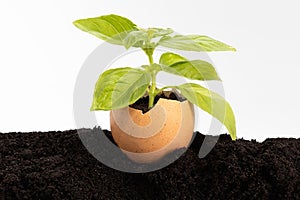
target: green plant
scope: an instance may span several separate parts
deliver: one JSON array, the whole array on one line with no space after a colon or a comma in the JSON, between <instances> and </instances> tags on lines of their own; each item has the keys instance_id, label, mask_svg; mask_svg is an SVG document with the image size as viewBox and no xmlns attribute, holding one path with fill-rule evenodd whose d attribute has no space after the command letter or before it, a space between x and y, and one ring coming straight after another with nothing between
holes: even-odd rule
<instances>
[{"instance_id":1,"label":"green plant","mask_svg":"<svg viewBox=\"0 0 300 200\"><path fill-rule=\"evenodd\" d=\"M141 48L146 54L149 60L149 64L141 66L141 68L133 68L129 67L110 69L101 74L95 86L94 96L91 110L110 110L122 108L134 103L147 92L149 96L149 109L153 106L155 96L162 91L168 88L173 88L179 90L184 97L188 100L213 116L223 123L229 132L234 141L236 138L236 131L234 114L228 102L218 94L207 89L195 83L188 83L177 86L166 86L159 89L156 85L156 77L159 72L163 71L190 79L199 81L216 80L221 81L213 66L208 62L201 60L189 60L177 54L171 52L167 52L162 54L158 63L155 63L153 59L153 52L157 46L189 51L204 51L208 52L215 51L236 51L233 47L203 35L172 35L173 30L169 28L165 29L161 28L150 28L146 29L140 28L128 19L117 15L112 14L94 18L82 19L75 21L74 25L80 29L108 42L117 45L123 45L127 50L131 47Z\"/></svg>"}]
</instances>

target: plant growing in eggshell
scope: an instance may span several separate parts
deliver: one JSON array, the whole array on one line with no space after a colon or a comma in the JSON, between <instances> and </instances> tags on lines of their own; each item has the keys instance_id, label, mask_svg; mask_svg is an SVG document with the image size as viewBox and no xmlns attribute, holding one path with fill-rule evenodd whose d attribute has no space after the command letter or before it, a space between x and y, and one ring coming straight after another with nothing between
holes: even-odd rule
<instances>
[{"instance_id":1,"label":"plant growing in eggshell","mask_svg":"<svg viewBox=\"0 0 300 200\"><path fill-rule=\"evenodd\" d=\"M158 73L162 71L180 76L188 79L202 81L211 81L209 80L221 81L213 65L206 61L202 60L190 60L180 55L170 52L166 52L161 55L159 61L155 62L153 58L153 54L157 46L188 51L203 51L207 52L218 51L236 51L233 47L204 35L174 35L173 30L169 28L140 28L127 18L112 14L93 18L82 19L76 20L73 24L78 28L112 44L117 45L121 45L128 49L132 47L142 49L148 58L149 62L138 68L128 67L116 68L105 71L101 74L95 86L94 95L91 110L118 110L127 107L146 95L149 97L148 108L151 109L155 107L154 100L156 96L165 90L172 89L177 91L191 103L197 106L210 114L224 124L234 141L236 137L235 117L231 107L227 101L220 95L198 84L192 83L187 83L180 85L168 85L161 88L157 88L156 77Z\"/></svg>"}]
</instances>

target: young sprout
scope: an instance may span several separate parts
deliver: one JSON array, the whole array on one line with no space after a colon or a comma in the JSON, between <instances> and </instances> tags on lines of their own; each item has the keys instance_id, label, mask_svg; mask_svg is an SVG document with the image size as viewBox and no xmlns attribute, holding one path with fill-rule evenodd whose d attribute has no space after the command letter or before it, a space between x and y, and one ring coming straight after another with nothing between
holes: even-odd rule
<instances>
[{"instance_id":1,"label":"young sprout","mask_svg":"<svg viewBox=\"0 0 300 200\"><path fill-rule=\"evenodd\" d=\"M216 81L221 81L213 65L206 61L202 60L190 60L180 55L170 52L163 53L157 63L153 60L153 54L157 46L161 46L173 49L188 51L203 51L207 52L218 51L237 51L233 47L207 36L201 35L174 35L173 29L167 28L147 28L149 29L140 28L127 18L112 14L94 18L82 19L75 21L74 25L80 29L112 44L121 45L128 49L132 47L142 49L148 58L149 63L138 68L126 67L107 70L101 74L96 84L94 94L91 110L110 110L123 108L134 103L148 92L149 98L148 108L153 107L155 96L164 90L170 88L178 90L189 101L210 114L224 124L234 141L236 138L236 130L234 113L228 102L220 95L207 89L198 84L192 83L187 83L175 86L165 86L161 88L157 88L156 79L157 74L162 71L184 77L192 80L205 81L215 80Z\"/></svg>"}]
</instances>

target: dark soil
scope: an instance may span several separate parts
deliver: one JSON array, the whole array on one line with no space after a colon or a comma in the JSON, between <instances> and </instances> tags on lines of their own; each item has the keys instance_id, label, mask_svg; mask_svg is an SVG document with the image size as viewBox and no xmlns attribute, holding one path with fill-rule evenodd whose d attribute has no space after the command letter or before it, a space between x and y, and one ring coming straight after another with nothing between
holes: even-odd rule
<instances>
[{"instance_id":1,"label":"dark soil","mask_svg":"<svg viewBox=\"0 0 300 200\"><path fill-rule=\"evenodd\" d=\"M184 101L185 99L179 93L175 93L175 91L164 91L156 95L154 101L154 106L157 103L160 98L170 99L171 100ZM145 113L151 109L152 108L148 108L149 98L148 94L147 96L146 94L145 96L141 98L133 104L129 106L131 107L140 110L142 110L143 113Z\"/></svg>"},{"instance_id":2,"label":"dark soil","mask_svg":"<svg viewBox=\"0 0 300 200\"><path fill-rule=\"evenodd\" d=\"M0 166L0 191L1 199L131 199L253 199L300 199L300 139L268 139L261 143L240 139L233 143L228 135L221 135L216 146L205 158L199 159L198 152L204 138L203 134L197 133L195 139L190 147L183 156L167 167L154 172L137 174L120 172L105 166L88 153L79 138L76 130L60 132L11 133L0 134L1 161ZM87 130L87 134L97 130ZM212 141L214 137L205 137Z\"/></svg>"}]
</instances>

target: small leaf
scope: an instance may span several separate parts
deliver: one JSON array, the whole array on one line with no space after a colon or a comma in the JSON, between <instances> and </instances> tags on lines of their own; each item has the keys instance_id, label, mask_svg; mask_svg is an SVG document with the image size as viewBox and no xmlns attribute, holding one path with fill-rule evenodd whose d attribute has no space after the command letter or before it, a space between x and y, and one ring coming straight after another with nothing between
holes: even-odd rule
<instances>
[{"instance_id":1,"label":"small leaf","mask_svg":"<svg viewBox=\"0 0 300 200\"><path fill-rule=\"evenodd\" d=\"M177 54L169 52L165 52L167 53L163 53L160 58L159 63L166 66L169 66L175 63L183 61L186 61L187 59Z\"/></svg>"},{"instance_id":2,"label":"small leaf","mask_svg":"<svg viewBox=\"0 0 300 200\"><path fill-rule=\"evenodd\" d=\"M187 35L187 37L191 39L196 42L196 43L202 47L203 51L209 52L212 51L236 51L236 49L235 48L228 45L224 43L207 36L199 35Z\"/></svg>"},{"instance_id":3,"label":"small leaf","mask_svg":"<svg viewBox=\"0 0 300 200\"><path fill-rule=\"evenodd\" d=\"M143 70L135 68L126 67L122 68L110 69L101 74L96 84L95 88L93 101L92 105L91 110L109 110L122 108L127 106L137 101L140 97L144 95L150 82L150 75Z\"/></svg>"},{"instance_id":4,"label":"small leaf","mask_svg":"<svg viewBox=\"0 0 300 200\"><path fill-rule=\"evenodd\" d=\"M165 36L160 39L158 43L158 45L159 45L170 48L175 49L190 51L202 51L202 47L190 38L187 37L182 35L176 35L173 37L169 36Z\"/></svg>"},{"instance_id":5,"label":"small leaf","mask_svg":"<svg viewBox=\"0 0 300 200\"><path fill-rule=\"evenodd\" d=\"M144 41L146 41L148 36L146 32L141 30L137 30L139 31L132 31L129 33L127 35L123 42L124 45L126 49L129 49L131 46L140 47L143 45Z\"/></svg>"},{"instance_id":6,"label":"small leaf","mask_svg":"<svg viewBox=\"0 0 300 200\"><path fill-rule=\"evenodd\" d=\"M160 59L160 63L162 66L162 70L166 72L185 77L190 79L197 80L220 80L220 79L214 67L209 63L205 61L201 60L195 60L189 61L185 58L177 54L172 53L168 52L161 55Z\"/></svg>"},{"instance_id":7,"label":"small leaf","mask_svg":"<svg viewBox=\"0 0 300 200\"><path fill-rule=\"evenodd\" d=\"M236 126L234 114L232 109L228 102L221 96L220 95L205 88L199 85L192 83L187 83L179 86L175 86L175 88L179 89L184 97L188 99L191 102L210 114L224 124L230 134L232 140L236 140Z\"/></svg>"},{"instance_id":8,"label":"small leaf","mask_svg":"<svg viewBox=\"0 0 300 200\"><path fill-rule=\"evenodd\" d=\"M137 30L137 26L132 22L128 19L117 15L112 14L110 15L106 15L94 18L90 18L77 20L72 23L76 26L76 27L97 37L113 44L123 45L123 41L127 34L128 33L134 30Z\"/></svg>"},{"instance_id":9,"label":"small leaf","mask_svg":"<svg viewBox=\"0 0 300 200\"><path fill-rule=\"evenodd\" d=\"M152 34L153 38L163 36L168 35L174 32L171 28L165 28L167 29L159 28L149 28L148 31L151 31L153 35Z\"/></svg>"}]
</instances>

